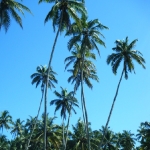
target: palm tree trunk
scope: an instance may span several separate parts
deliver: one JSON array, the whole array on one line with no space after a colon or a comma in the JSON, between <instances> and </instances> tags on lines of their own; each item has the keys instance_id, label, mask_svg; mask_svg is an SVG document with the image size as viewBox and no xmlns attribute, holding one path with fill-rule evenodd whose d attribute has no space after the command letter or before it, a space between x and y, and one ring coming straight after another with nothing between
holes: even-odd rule
<instances>
[{"instance_id":1,"label":"palm tree trunk","mask_svg":"<svg viewBox=\"0 0 150 150\"><path fill-rule=\"evenodd\" d=\"M71 113L72 103L70 107L69 114L67 124L66 134L65 143L65 149L63 150L66 150L67 142L68 135L68 131L70 120ZM75 93L75 88L74 87L73 98Z\"/></svg>"},{"instance_id":2,"label":"palm tree trunk","mask_svg":"<svg viewBox=\"0 0 150 150\"><path fill-rule=\"evenodd\" d=\"M27 145L26 150L28 150L29 145L31 140L31 138L35 129L37 122L37 121L41 107L41 106L43 99L44 93L44 89L42 92L42 95L39 107L37 116L36 117L34 126L32 131Z\"/></svg>"},{"instance_id":3,"label":"palm tree trunk","mask_svg":"<svg viewBox=\"0 0 150 150\"><path fill-rule=\"evenodd\" d=\"M68 131L70 120L71 112L70 112L68 117L67 126L66 136L65 141L65 149L63 150L66 150L67 142L68 135Z\"/></svg>"},{"instance_id":4,"label":"palm tree trunk","mask_svg":"<svg viewBox=\"0 0 150 150\"><path fill-rule=\"evenodd\" d=\"M88 150L90 150L90 141L89 134L88 121L88 116L85 102L84 92L83 85L81 86L82 88L83 102L85 114L86 122L86 128L87 136L88 146Z\"/></svg>"},{"instance_id":5,"label":"palm tree trunk","mask_svg":"<svg viewBox=\"0 0 150 150\"><path fill-rule=\"evenodd\" d=\"M53 56L54 52L58 37L59 34L61 29L61 26L63 18L63 11L62 9L61 19L59 27L57 32L56 35L52 49L49 62L48 65L47 77L46 86L45 94L45 98L44 111L45 109L44 116L44 150L46 150L46 131L47 129L46 130L47 124L46 116L47 114L47 102L48 88L48 81L49 75L48 77L50 69Z\"/></svg>"},{"instance_id":6,"label":"palm tree trunk","mask_svg":"<svg viewBox=\"0 0 150 150\"><path fill-rule=\"evenodd\" d=\"M63 129L63 149L65 150L66 148L65 140L64 133L65 133L64 129L65 131L64 126L64 117L63 119L63 127L62 125Z\"/></svg>"},{"instance_id":7,"label":"palm tree trunk","mask_svg":"<svg viewBox=\"0 0 150 150\"><path fill-rule=\"evenodd\" d=\"M123 70L118 84L115 96L114 97L113 101L109 115L105 126L103 135L102 140L100 143L99 147L100 149L102 145L105 137L105 133L109 123L111 115L112 115L112 113L114 106L118 93L121 81L122 81L122 79L124 72L124 67Z\"/></svg>"},{"instance_id":8,"label":"palm tree trunk","mask_svg":"<svg viewBox=\"0 0 150 150\"><path fill-rule=\"evenodd\" d=\"M85 118L85 109L84 109L84 105L83 105L83 92L82 92L82 88L81 88L81 106L82 106L82 114L83 114L83 120L85 125L86 124L86 118ZM81 84L83 84L81 83ZM82 79L81 79L82 80ZM82 81L81 82L82 82ZM82 87L82 86L81 87Z\"/></svg>"},{"instance_id":9,"label":"palm tree trunk","mask_svg":"<svg viewBox=\"0 0 150 150\"><path fill-rule=\"evenodd\" d=\"M83 72L84 62L83 64L84 60L84 53L83 55L82 62L81 75L81 99L84 110L85 116L86 123L85 121L86 125L86 132L88 143L88 150L90 150L90 140L89 136L88 123L88 116L86 108L85 99L84 95L83 82Z\"/></svg>"}]
</instances>

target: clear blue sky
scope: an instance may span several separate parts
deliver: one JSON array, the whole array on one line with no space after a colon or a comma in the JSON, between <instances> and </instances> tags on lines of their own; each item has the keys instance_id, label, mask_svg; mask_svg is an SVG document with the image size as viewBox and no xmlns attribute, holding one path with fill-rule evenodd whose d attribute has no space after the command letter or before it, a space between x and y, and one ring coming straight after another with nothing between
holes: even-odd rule
<instances>
[{"instance_id":1,"label":"clear blue sky","mask_svg":"<svg viewBox=\"0 0 150 150\"><path fill-rule=\"evenodd\" d=\"M146 62L146 70L142 69L142 67L135 63L136 74L129 74L129 79L127 80L123 79L121 85L112 116L109 125L114 132L118 132L124 130L131 130L134 134L142 121L149 121L150 111L149 107L150 105L150 94L149 90L150 78L150 46L149 42L150 38L150 8L149 10L150 2L149 0L142 1L140 0L107 0L103 1L97 0L94 1L86 0L86 4L89 20L98 18L102 24L108 26L109 30L105 31L101 31L105 37L106 48L100 46L101 57L97 57L97 61L94 62L97 68L98 74L100 80L99 84L93 81L93 91L85 87L85 94L89 120L92 124L92 130L100 129L102 125L105 125L112 102L116 89L121 73L122 66L121 65L116 76L112 73L111 67L106 64L106 57L113 52L111 48L115 46L114 42L117 38L123 40L127 35L130 42L138 38L136 49L142 52ZM37 0L27 1L29 0L24 0L23 4L27 6L31 9L33 16L25 12L25 19L23 16L23 31L16 22L12 20L8 31L5 35L4 29L0 31L0 66L1 70L0 77L0 111L8 110L15 120L18 118L25 120L30 116L36 116L41 96L40 87L36 89L31 83L30 75L35 72L38 65L47 65L55 35L53 31L51 21L44 25L44 19L52 5L43 3L39 5ZM67 43L68 39L62 33L58 40L52 64L53 68L57 73L58 84L55 90L60 91L60 86L67 88L70 92L74 87L66 82L70 74L64 71L64 59L71 54L67 49ZM78 118L82 116L81 109L76 109L78 113L72 116L71 121L72 125L76 123ZM48 104L48 111L50 116L54 116L54 106L50 107ZM55 99L53 92L49 91L48 101ZM57 113L58 118L56 119L56 123L61 124L59 113ZM80 103L80 91L78 91L77 97ZM42 106L41 114L43 111L43 104Z\"/></svg>"}]
</instances>

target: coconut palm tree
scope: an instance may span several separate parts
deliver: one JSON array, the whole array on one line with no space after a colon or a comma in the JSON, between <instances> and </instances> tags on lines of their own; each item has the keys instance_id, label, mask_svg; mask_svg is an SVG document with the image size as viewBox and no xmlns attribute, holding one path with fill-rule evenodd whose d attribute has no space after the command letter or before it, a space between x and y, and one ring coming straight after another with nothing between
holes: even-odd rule
<instances>
[{"instance_id":1,"label":"coconut palm tree","mask_svg":"<svg viewBox=\"0 0 150 150\"><path fill-rule=\"evenodd\" d=\"M135 144L136 138L134 136L134 134L133 134L129 131L124 130L123 133L120 134L119 140L119 144L123 150L131 150L135 149Z\"/></svg>"},{"instance_id":2,"label":"coconut palm tree","mask_svg":"<svg viewBox=\"0 0 150 150\"><path fill-rule=\"evenodd\" d=\"M9 112L5 110L5 111L2 112L0 118L0 128L2 131L2 133L4 128L7 129L5 130L10 129L10 124L12 124L12 118L9 114Z\"/></svg>"},{"instance_id":3,"label":"coconut palm tree","mask_svg":"<svg viewBox=\"0 0 150 150\"><path fill-rule=\"evenodd\" d=\"M85 103L84 94L83 85L83 81L91 88L93 87L89 79L91 79L90 78L95 80L98 81L98 78L96 74L96 69L93 63L89 60L87 59L96 59L96 58L95 54L90 52L88 47L84 47L84 57L83 55L82 46L80 46L76 43L74 43L73 48L74 48L72 52L72 56L66 58L65 61L65 62L69 61L68 62L66 65L65 70L72 62L73 64L73 69L69 70L68 71L72 73L72 75L68 80L70 83L71 79L73 84L75 81L75 87L74 85L75 92L81 83L81 100L83 116L83 119L86 123L86 128L88 131L88 117ZM87 130L87 134L88 136L88 132Z\"/></svg>"},{"instance_id":4,"label":"coconut palm tree","mask_svg":"<svg viewBox=\"0 0 150 150\"><path fill-rule=\"evenodd\" d=\"M98 131L101 133L100 140L101 142L102 138L103 140L103 144L102 144L101 148L98 149L102 150L118 150L117 144L118 140L118 138L114 132L109 129L109 126L106 130L104 126L101 127L103 128ZM103 137L103 135L105 131L105 137L104 140Z\"/></svg>"},{"instance_id":5,"label":"coconut palm tree","mask_svg":"<svg viewBox=\"0 0 150 150\"><path fill-rule=\"evenodd\" d=\"M49 118L47 113L47 135L46 142L47 140L46 144L47 142L46 148L49 149L59 149L59 148L62 143L61 140L62 142L62 130L61 126L60 126L56 124L54 124L54 119L55 121L56 117ZM44 122L45 118L44 117L46 116L42 115L42 121L41 119L38 123L38 127L35 129L35 133L36 133L34 137L33 143L34 149L38 148L39 146L39 150L43 148L41 144L45 143L44 142L43 140L44 130Z\"/></svg>"},{"instance_id":6,"label":"coconut palm tree","mask_svg":"<svg viewBox=\"0 0 150 150\"><path fill-rule=\"evenodd\" d=\"M0 150L8 150L9 148L9 142L5 135L0 135Z\"/></svg>"},{"instance_id":7,"label":"coconut palm tree","mask_svg":"<svg viewBox=\"0 0 150 150\"><path fill-rule=\"evenodd\" d=\"M88 148L88 144L87 137L85 131L85 125L84 121L83 121L80 119L78 119L78 121L76 125L75 126L73 125L72 124L73 132L70 137L71 137L69 141L68 140L68 144L70 143L70 145L68 145L67 149L67 150L71 149L82 150L87 150ZM95 144L97 139L94 138L93 135L92 131L90 127L90 123L88 123L89 132L91 143L91 150L97 150L97 145Z\"/></svg>"},{"instance_id":8,"label":"coconut palm tree","mask_svg":"<svg viewBox=\"0 0 150 150\"><path fill-rule=\"evenodd\" d=\"M54 2L55 3L51 10L48 13L45 19L45 23L52 19L53 23L53 27L55 32L55 27L59 27L58 28L54 42L50 56L49 62L48 65L48 71L50 68L51 64L57 40L59 33L63 31L64 29L68 29L70 27L71 23L71 18L73 18L78 24L80 27L80 20L78 16L78 14L86 14L86 10L83 3L81 1L75 0L43 0L39 0L39 3L43 2L52 3ZM47 111L47 97L48 81L46 85L45 98L45 117L46 118ZM46 141L46 122L45 123L45 134L44 136L45 140L43 141ZM44 148L45 146L44 150L46 150L46 142Z\"/></svg>"},{"instance_id":9,"label":"coconut palm tree","mask_svg":"<svg viewBox=\"0 0 150 150\"><path fill-rule=\"evenodd\" d=\"M138 147L140 150L149 150L150 148L150 122L142 122L140 126L140 129L138 129L138 134L136 135L137 137L138 143L139 141L141 145Z\"/></svg>"},{"instance_id":10,"label":"coconut palm tree","mask_svg":"<svg viewBox=\"0 0 150 150\"><path fill-rule=\"evenodd\" d=\"M78 28L77 23L73 23L69 31L68 31L66 35L72 35L72 38L69 40L68 45L68 49L71 50L74 45L75 44L79 43L77 44L81 45L81 55L82 63L83 61L84 63L85 54L88 48L89 51L95 49L99 52L97 53L100 54L99 48L98 48L97 44L99 44L103 46L105 46L105 44L100 38L100 36L104 37L100 32L101 29L108 29L108 28L100 23L98 19L95 19L88 22L87 20L87 16L86 15L82 15L81 22L81 28ZM83 70L81 70L81 98L83 102L86 120L86 127L87 125L88 126L88 121L88 116L86 108L85 100L83 94L84 96L83 83ZM82 69L84 64L83 65L83 62L81 67ZM90 148L90 143L89 144L89 150ZM88 139L89 143L91 141ZM86 132L88 135L88 131ZM89 127L87 127L87 129L88 130L88 128Z\"/></svg>"},{"instance_id":11,"label":"coconut palm tree","mask_svg":"<svg viewBox=\"0 0 150 150\"><path fill-rule=\"evenodd\" d=\"M107 60L107 64L111 64L113 73L116 75L117 74L117 70L119 67L119 66L121 63L122 62L123 67L121 75L119 82L117 86L117 88L113 101L109 115L105 126L105 129L107 128L109 123L110 119L114 106L118 93L120 85L120 84L122 80L123 74L126 80L127 78L128 80L128 72L135 72L133 61L133 60L135 61L145 69L144 62L145 64L145 61L143 57L141 52L133 49L134 48L137 41L137 39L134 40L130 43L128 43L128 37L126 37L125 40L121 41L122 40L116 40L115 45L116 43L116 47L112 48L113 52L114 50L115 52L108 56ZM104 129L104 133L103 138L105 137L105 131ZM103 140L102 139L100 146L103 142Z\"/></svg>"},{"instance_id":12,"label":"coconut palm tree","mask_svg":"<svg viewBox=\"0 0 150 150\"><path fill-rule=\"evenodd\" d=\"M61 87L61 93L60 93L56 91L54 93L58 98L59 99L55 99L50 102L50 106L51 105L55 104L56 105L55 112L56 114L56 110L57 112L60 108L61 110L61 114L60 114L62 118L63 126L63 144L64 150L66 149L66 145L65 134L64 136L65 132L64 125L64 120L66 120L66 115L67 115L66 113L70 114L72 109L73 111L76 115L76 112L74 108L74 106L78 107L78 106L77 102L78 103L77 99L73 96L74 93L73 92L69 92L68 94L67 89L65 89ZM66 138L67 140L67 137Z\"/></svg>"},{"instance_id":13,"label":"coconut palm tree","mask_svg":"<svg viewBox=\"0 0 150 150\"><path fill-rule=\"evenodd\" d=\"M30 9L22 4L18 2L17 2L14 0L1 0L0 3L0 31L3 26L5 30L7 33L7 31L9 27L11 22L11 17L10 17L11 15L13 19L19 24L21 28L23 28L22 23L22 19L18 14L18 12L22 14L23 16L24 14L24 10L30 13L31 13Z\"/></svg>"},{"instance_id":14,"label":"coconut palm tree","mask_svg":"<svg viewBox=\"0 0 150 150\"><path fill-rule=\"evenodd\" d=\"M16 121L12 123L13 125L12 129L10 133L15 137L20 137L22 135L24 128L23 122L25 122L20 120L21 119L17 119Z\"/></svg>"},{"instance_id":15,"label":"coconut palm tree","mask_svg":"<svg viewBox=\"0 0 150 150\"><path fill-rule=\"evenodd\" d=\"M41 107L41 105L42 103L45 90L46 87L47 75L48 70L46 66L43 66L41 65L37 67L36 70L37 72L32 74L31 76L32 82L32 84L36 84L36 89L41 83L41 89L42 95L38 111L37 116L36 116L34 125L33 129L31 133L31 135L28 142L26 150L28 150L29 145L31 140L32 135L36 126L36 124L39 114ZM48 86L50 89L55 88L54 83L57 83L57 79L55 77L56 73L50 68L48 75Z\"/></svg>"},{"instance_id":16,"label":"coconut palm tree","mask_svg":"<svg viewBox=\"0 0 150 150\"><path fill-rule=\"evenodd\" d=\"M103 37L104 39L104 35L99 31L103 29L107 29L109 28L103 25L102 25L98 19L90 20L92 21L87 21L88 17L86 15L82 15L81 22L81 26L82 27L78 28L78 24L76 22L71 25L70 30L65 34L68 35L72 35L72 38L69 40L68 45L68 49L71 50L75 43L79 43L77 44L81 45L82 53L83 55L83 51L86 49L92 50L95 49L99 52L97 53L100 54L100 52L99 48L97 44L101 45L105 47L105 45L104 41L102 41L100 37Z\"/></svg>"}]
</instances>

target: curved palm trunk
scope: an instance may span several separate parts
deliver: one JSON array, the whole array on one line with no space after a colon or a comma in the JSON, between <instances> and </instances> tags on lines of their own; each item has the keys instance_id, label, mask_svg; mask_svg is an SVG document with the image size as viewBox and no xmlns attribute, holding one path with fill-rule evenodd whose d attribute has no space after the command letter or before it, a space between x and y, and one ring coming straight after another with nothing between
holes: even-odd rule
<instances>
[{"instance_id":1,"label":"curved palm trunk","mask_svg":"<svg viewBox=\"0 0 150 150\"><path fill-rule=\"evenodd\" d=\"M53 56L55 48L57 42L58 36L60 32L62 22L63 18L63 11L62 9L61 20L57 33L56 34L56 35L52 49L49 62L48 64L47 77L46 85L45 96L44 112L44 150L46 150L46 131L47 129L46 130L47 124L46 116L47 114L47 102L48 88L48 76L50 69Z\"/></svg>"},{"instance_id":2,"label":"curved palm trunk","mask_svg":"<svg viewBox=\"0 0 150 150\"><path fill-rule=\"evenodd\" d=\"M71 103L70 110L67 123L66 135L65 142L65 149L63 150L66 150L67 142L68 134L68 130L70 121L71 113L72 104ZM73 97L74 97L75 92L75 88L74 90Z\"/></svg>"},{"instance_id":3,"label":"curved palm trunk","mask_svg":"<svg viewBox=\"0 0 150 150\"><path fill-rule=\"evenodd\" d=\"M43 99L44 93L44 89L42 92L42 95L39 107L37 116L36 117L34 126L32 131L27 145L26 150L28 150L31 139L36 126L39 114L41 107L41 106Z\"/></svg>"},{"instance_id":4,"label":"curved palm trunk","mask_svg":"<svg viewBox=\"0 0 150 150\"><path fill-rule=\"evenodd\" d=\"M105 126L103 135L102 140L99 146L100 149L102 145L105 137L105 133L109 123L111 115L112 115L112 113L114 106L118 93L121 81L122 81L122 79L124 72L124 67L123 70L118 84L115 96L114 97L113 101L109 115Z\"/></svg>"},{"instance_id":5,"label":"curved palm trunk","mask_svg":"<svg viewBox=\"0 0 150 150\"><path fill-rule=\"evenodd\" d=\"M83 95L82 99L83 97L83 102L85 114L86 122L86 133L87 131L86 135L87 133L88 146L88 150L90 150L90 141L89 134L88 121L88 116L85 102L84 92L83 85L81 86L82 88L82 97Z\"/></svg>"},{"instance_id":6,"label":"curved palm trunk","mask_svg":"<svg viewBox=\"0 0 150 150\"><path fill-rule=\"evenodd\" d=\"M65 131L64 119L63 117L63 127L62 125L63 129L63 149L65 150L66 149L65 138L64 133L65 133L64 129Z\"/></svg>"},{"instance_id":7,"label":"curved palm trunk","mask_svg":"<svg viewBox=\"0 0 150 150\"><path fill-rule=\"evenodd\" d=\"M46 130L47 124L46 116L47 114L47 102L48 88L48 77L49 73L52 60L53 56L53 55L55 48L59 33L60 29L58 29L54 42L52 50L50 57L49 64L48 63L47 77L46 88L45 92L45 96L44 111L44 150L46 150L46 132L47 128Z\"/></svg>"},{"instance_id":8,"label":"curved palm trunk","mask_svg":"<svg viewBox=\"0 0 150 150\"><path fill-rule=\"evenodd\" d=\"M83 102L83 92L82 92L82 88L81 88L81 106L82 106L82 114L83 114L83 120L85 125L86 124L85 109L84 109L84 106L83 103L85 103ZM81 87L82 87L82 83L81 83ZM82 82L82 81L81 81Z\"/></svg>"},{"instance_id":9,"label":"curved palm trunk","mask_svg":"<svg viewBox=\"0 0 150 150\"><path fill-rule=\"evenodd\" d=\"M88 143L88 150L90 150L90 140L89 136L88 123L88 116L86 107L84 94L83 83L83 67L84 63L83 65L84 59L84 53L83 55L82 62L81 75L81 101L83 106L82 106L84 109L85 117L85 119L86 123L85 121L86 125L86 132Z\"/></svg>"}]
</instances>

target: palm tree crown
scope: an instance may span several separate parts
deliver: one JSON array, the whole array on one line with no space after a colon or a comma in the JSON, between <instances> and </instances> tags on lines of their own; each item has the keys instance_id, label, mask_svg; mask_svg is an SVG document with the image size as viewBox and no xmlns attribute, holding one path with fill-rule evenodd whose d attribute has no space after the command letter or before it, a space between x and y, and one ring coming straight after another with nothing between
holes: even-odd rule
<instances>
[{"instance_id":1,"label":"palm tree crown","mask_svg":"<svg viewBox=\"0 0 150 150\"><path fill-rule=\"evenodd\" d=\"M1 0L0 3L0 30L2 26L3 28L4 26L5 31L7 32L8 29L10 25L11 19L10 20L10 15L12 16L15 21L19 24L21 28L23 28L22 24L22 20L20 16L18 15L17 11L21 13L23 16L24 14L23 10L27 11L27 12L31 13L30 9L20 3L19 3L14 0Z\"/></svg>"},{"instance_id":2,"label":"palm tree crown","mask_svg":"<svg viewBox=\"0 0 150 150\"><path fill-rule=\"evenodd\" d=\"M47 77L47 72L48 70L46 66L41 66L43 65L39 66L38 66L36 70L38 71L30 76L32 77L30 78L33 78L32 83L32 84L36 84L36 88L41 82L41 89L43 92L46 83ZM48 86L51 90L51 88L55 88L54 84L52 83L57 83L57 79L55 77L56 73L50 68L50 70L48 74Z\"/></svg>"},{"instance_id":3,"label":"palm tree crown","mask_svg":"<svg viewBox=\"0 0 150 150\"><path fill-rule=\"evenodd\" d=\"M50 102L50 106L51 105L55 104L56 105L55 112L55 114L57 110L61 109L61 117L64 119L66 119L66 113L70 114L70 111L73 110L75 114L76 112L74 108L74 106L75 106L79 107L78 106L77 102L78 103L77 99L73 96L74 92L69 92L68 94L67 89L64 89L61 87L62 90L61 93L60 93L56 91L53 93L60 99L55 99Z\"/></svg>"},{"instance_id":4,"label":"palm tree crown","mask_svg":"<svg viewBox=\"0 0 150 150\"><path fill-rule=\"evenodd\" d=\"M3 128L8 129L10 129L10 124L12 124L12 118L9 114L9 112L5 110L5 111L2 112L0 118L0 130L1 128L3 132Z\"/></svg>"},{"instance_id":5,"label":"palm tree crown","mask_svg":"<svg viewBox=\"0 0 150 150\"><path fill-rule=\"evenodd\" d=\"M105 44L100 38L100 36L104 37L100 30L104 29L108 29L109 28L105 26L100 23L98 19L90 20L92 21L87 21L87 16L83 15L81 19L81 28L78 28L78 26L76 22L72 24L71 28L67 33L66 35L73 35L71 39L69 40L68 44L68 48L70 51L75 43L79 43L81 46L82 51L84 51L86 47L87 48L90 50L96 49L98 52L99 55L100 53L100 51L97 44L99 44L103 46L105 46Z\"/></svg>"},{"instance_id":6,"label":"palm tree crown","mask_svg":"<svg viewBox=\"0 0 150 150\"><path fill-rule=\"evenodd\" d=\"M133 40L129 45L128 41L128 37L125 37L127 38L123 41L119 40L116 40L116 47L112 48L116 53L114 53L108 56L107 61L108 64L112 63L111 64L113 73L116 74L117 72L117 70L121 62L123 61L123 67L125 75L125 78L128 79L128 71L131 72L135 72L134 67L133 61L131 60L134 60L144 68L146 67L144 65L145 61L143 57L142 58L142 53L140 51L134 50L132 49L134 48L137 41L137 39Z\"/></svg>"},{"instance_id":7,"label":"palm tree crown","mask_svg":"<svg viewBox=\"0 0 150 150\"><path fill-rule=\"evenodd\" d=\"M84 3L81 2L76 0L39 0L39 3L44 2L51 3L55 3L54 5L48 13L45 19L45 23L49 21L51 18L53 22L53 27L55 32L55 27L61 27L60 30L61 31L62 31L66 28L68 29L71 25L71 18L72 18L76 21L78 25L80 24L80 20L78 16L78 13L82 14L86 14L86 9L85 11Z\"/></svg>"}]
</instances>

